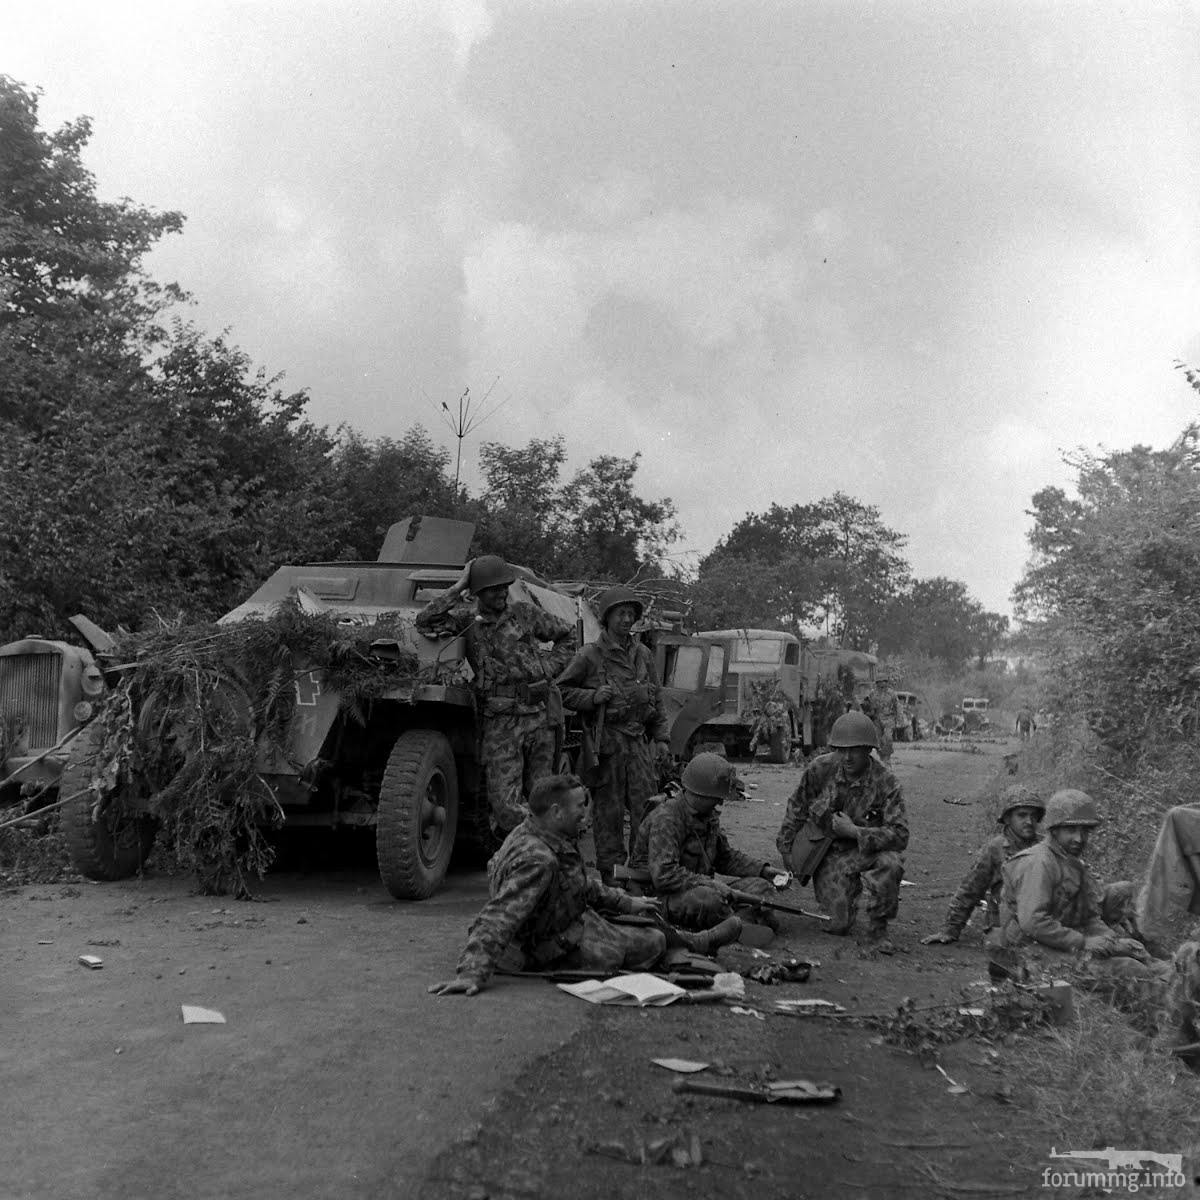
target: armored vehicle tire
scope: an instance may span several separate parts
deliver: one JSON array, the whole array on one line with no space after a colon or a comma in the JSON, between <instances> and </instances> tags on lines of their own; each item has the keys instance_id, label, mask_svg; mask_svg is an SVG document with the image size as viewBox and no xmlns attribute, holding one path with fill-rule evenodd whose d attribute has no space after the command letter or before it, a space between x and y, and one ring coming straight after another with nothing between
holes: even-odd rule
<instances>
[{"instance_id":1,"label":"armored vehicle tire","mask_svg":"<svg viewBox=\"0 0 1200 1200\"><path fill-rule=\"evenodd\" d=\"M767 758L770 763L780 764L788 762L790 752L790 746L786 731L782 729L775 729L770 732Z\"/></svg>"},{"instance_id":2,"label":"armored vehicle tire","mask_svg":"<svg viewBox=\"0 0 1200 1200\"><path fill-rule=\"evenodd\" d=\"M61 827L72 865L87 878L100 881L113 881L129 877L140 870L149 856L157 830L157 822L149 816L119 816L113 811L120 806L120 796L116 797L97 818L92 819L96 798L90 787L95 762L102 746L103 730L97 721L79 732L73 743L58 786L63 798L74 797L62 807Z\"/></svg>"},{"instance_id":3,"label":"armored vehicle tire","mask_svg":"<svg viewBox=\"0 0 1200 1200\"><path fill-rule=\"evenodd\" d=\"M445 736L433 730L410 730L402 734L392 749L380 788L376 825L376 850L379 873L386 890L397 899L425 899L435 892L445 876L453 848L459 813L457 771L452 750Z\"/></svg>"}]
</instances>

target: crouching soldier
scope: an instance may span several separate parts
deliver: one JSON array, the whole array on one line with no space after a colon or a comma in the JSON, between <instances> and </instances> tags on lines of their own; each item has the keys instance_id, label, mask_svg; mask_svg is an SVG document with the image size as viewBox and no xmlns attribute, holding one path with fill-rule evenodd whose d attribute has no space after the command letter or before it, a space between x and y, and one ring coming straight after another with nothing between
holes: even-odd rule
<instances>
[{"instance_id":1,"label":"crouching soldier","mask_svg":"<svg viewBox=\"0 0 1200 1200\"><path fill-rule=\"evenodd\" d=\"M657 901L608 888L586 874L577 841L586 820L589 798L579 779L572 775L551 775L536 781L529 795L530 814L507 838L489 863L490 899L473 922L453 980L432 985L429 990L436 994L462 993L473 995L486 985L506 951L525 969L586 969L614 973L623 968L650 970L665 954L669 938L663 928L616 924L602 917L601 912L647 915L660 913Z\"/></svg>"},{"instance_id":2,"label":"crouching soldier","mask_svg":"<svg viewBox=\"0 0 1200 1200\"><path fill-rule=\"evenodd\" d=\"M896 916L903 869L902 851L907 847L909 834L902 791L893 774L870 754L877 746L876 724L862 712L849 712L835 720L828 739L833 751L808 763L791 798L776 843L785 865L789 865L802 885L811 878L816 899L831 917L827 933L848 935L855 926L858 897L866 888L867 947L889 955L896 949L887 936L888 922Z\"/></svg>"},{"instance_id":3,"label":"crouching soldier","mask_svg":"<svg viewBox=\"0 0 1200 1200\"><path fill-rule=\"evenodd\" d=\"M734 890L772 899L776 893L770 880L778 873L768 862L756 860L732 847L718 820L720 807L736 786L736 773L726 759L715 753L699 753L685 766L681 777L682 791L662 801L648 814L640 827L630 862L630 874L661 899L669 922L685 929L709 931L734 941L741 933L740 913L772 928L777 924L773 913L738 904L731 894ZM732 886L715 877L719 875L738 877Z\"/></svg>"},{"instance_id":4,"label":"crouching soldier","mask_svg":"<svg viewBox=\"0 0 1200 1200\"><path fill-rule=\"evenodd\" d=\"M1095 979L1147 979L1165 983L1171 976L1170 964L1153 961L1140 941L1122 936L1102 919L1103 892L1095 883L1083 858L1092 830L1101 822L1095 804L1087 794L1074 788L1057 791L1047 802L1044 819L1045 835L1034 847L1016 853L1003 867L1002 913L996 941L1045 962L1082 967L1082 973Z\"/></svg>"},{"instance_id":5,"label":"crouching soldier","mask_svg":"<svg viewBox=\"0 0 1200 1200\"><path fill-rule=\"evenodd\" d=\"M1001 830L984 844L974 864L962 881L949 906L942 930L922 938L922 944L942 944L957 941L979 902L986 899L988 908L985 931L998 926L1003 864L1014 855L1037 844L1038 827L1046 808L1037 793L1020 784L1006 787L999 797L997 818Z\"/></svg>"}]
</instances>

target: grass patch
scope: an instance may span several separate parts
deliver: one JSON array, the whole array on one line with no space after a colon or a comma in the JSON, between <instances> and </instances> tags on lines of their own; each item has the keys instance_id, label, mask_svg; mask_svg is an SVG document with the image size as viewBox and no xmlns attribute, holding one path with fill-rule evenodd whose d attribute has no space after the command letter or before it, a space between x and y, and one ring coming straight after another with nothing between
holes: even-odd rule
<instances>
[{"instance_id":1,"label":"grass patch","mask_svg":"<svg viewBox=\"0 0 1200 1200\"><path fill-rule=\"evenodd\" d=\"M1019 1041L1009 1055L1010 1066L1020 1079L1018 1099L1028 1108L1058 1149L1124 1148L1193 1155L1200 1146L1200 1079L1158 1043L1138 1033L1119 1012L1100 999L1075 992L1076 1023L1069 1027L1051 1030L1036 1039Z\"/></svg>"}]
</instances>

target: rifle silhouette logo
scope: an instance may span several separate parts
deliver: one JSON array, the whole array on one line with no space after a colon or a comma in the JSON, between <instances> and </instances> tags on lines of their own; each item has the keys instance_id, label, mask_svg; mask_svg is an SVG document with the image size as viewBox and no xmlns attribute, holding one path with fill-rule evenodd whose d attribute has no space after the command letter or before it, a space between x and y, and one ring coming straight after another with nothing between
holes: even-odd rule
<instances>
[{"instance_id":1,"label":"rifle silhouette logo","mask_svg":"<svg viewBox=\"0 0 1200 1200\"><path fill-rule=\"evenodd\" d=\"M1161 1153L1143 1150L1118 1150L1111 1146L1102 1150L1074 1151L1057 1152L1053 1146L1048 1156L1052 1159L1070 1159L1103 1160L1107 1163L1108 1169L1128 1168L1143 1169L1143 1164L1148 1163L1158 1164L1166 1171L1178 1175L1183 1175L1183 1155Z\"/></svg>"}]
</instances>

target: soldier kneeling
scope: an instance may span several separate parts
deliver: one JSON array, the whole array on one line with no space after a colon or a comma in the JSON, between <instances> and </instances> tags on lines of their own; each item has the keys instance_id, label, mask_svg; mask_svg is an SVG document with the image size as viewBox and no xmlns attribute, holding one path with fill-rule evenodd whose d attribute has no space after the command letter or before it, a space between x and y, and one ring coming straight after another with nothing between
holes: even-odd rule
<instances>
[{"instance_id":1,"label":"soldier kneeling","mask_svg":"<svg viewBox=\"0 0 1200 1200\"><path fill-rule=\"evenodd\" d=\"M490 898L469 929L468 940L458 962L456 979L429 986L434 994L464 993L473 996L485 986L506 952L515 949L524 969L581 969L612 973L624 968L648 971L662 959L668 947L668 932L662 928L613 924L601 912L643 915L659 914L659 902L611 889L586 873L577 841L586 823L590 801L581 781L574 775L550 775L535 782L529 796L530 815L510 833L489 864Z\"/></svg>"},{"instance_id":2,"label":"soldier kneeling","mask_svg":"<svg viewBox=\"0 0 1200 1200\"><path fill-rule=\"evenodd\" d=\"M774 898L773 876L778 873L768 862L756 860L731 846L720 825L719 809L736 787L736 772L726 759L715 753L699 753L686 765L681 776L682 792L658 803L641 823L629 865L631 875L662 899L669 921L685 929L721 931L717 944L736 939L742 931L738 912L773 928L777 925L773 912L736 905L731 893L735 890L767 898ZM738 877L732 886L715 877L719 874Z\"/></svg>"}]
</instances>

